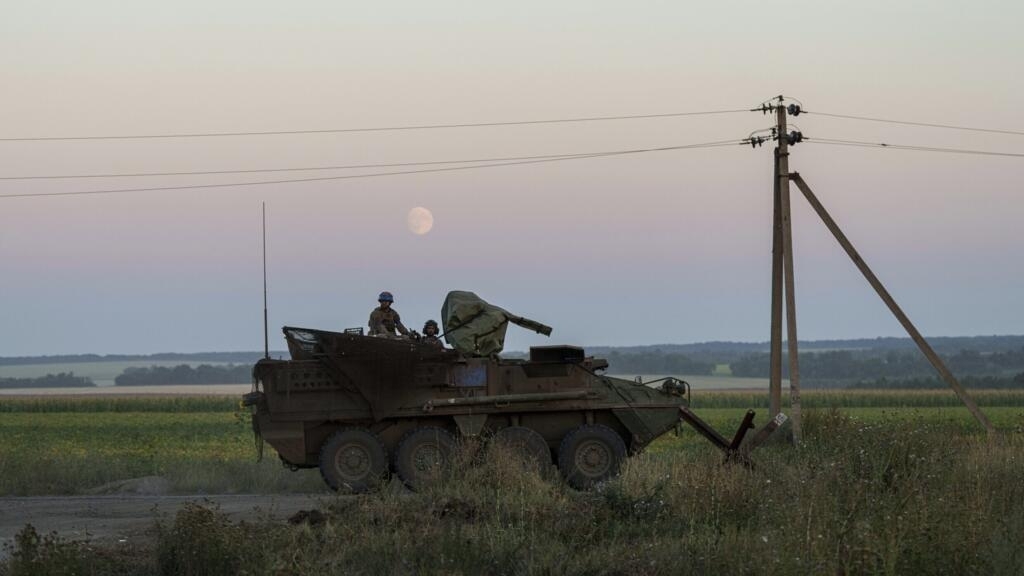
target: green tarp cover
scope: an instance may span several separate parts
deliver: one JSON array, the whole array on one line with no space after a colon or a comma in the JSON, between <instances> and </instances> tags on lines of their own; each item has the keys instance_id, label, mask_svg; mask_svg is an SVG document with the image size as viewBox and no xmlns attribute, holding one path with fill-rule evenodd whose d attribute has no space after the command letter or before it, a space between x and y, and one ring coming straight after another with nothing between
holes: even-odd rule
<instances>
[{"instance_id":1,"label":"green tarp cover","mask_svg":"<svg viewBox=\"0 0 1024 576\"><path fill-rule=\"evenodd\" d=\"M462 354L477 356L490 356L502 352L507 327L510 322L545 335L550 335L552 328L538 322L514 315L499 307L489 304L472 292L460 291L450 291L446 297L441 312L445 341Z\"/></svg>"}]
</instances>

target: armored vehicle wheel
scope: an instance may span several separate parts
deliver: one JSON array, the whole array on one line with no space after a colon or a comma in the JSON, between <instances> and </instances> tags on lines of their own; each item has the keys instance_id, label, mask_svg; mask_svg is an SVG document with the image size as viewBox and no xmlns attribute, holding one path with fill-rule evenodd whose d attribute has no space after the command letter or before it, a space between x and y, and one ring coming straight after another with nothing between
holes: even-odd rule
<instances>
[{"instance_id":1,"label":"armored vehicle wheel","mask_svg":"<svg viewBox=\"0 0 1024 576\"><path fill-rule=\"evenodd\" d=\"M621 437L613 430L603 425L590 425L586 424L578 427L568 433L561 442L558 454L558 468L571 486L580 489L587 489L616 475L622 462L626 456L626 447Z\"/></svg>"},{"instance_id":2,"label":"armored vehicle wheel","mask_svg":"<svg viewBox=\"0 0 1024 576\"><path fill-rule=\"evenodd\" d=\"M414 429L405 434L399 444L395 458L394 468L401 479L410 489L417 490L423 488L438 480L450 464L456 447L455 439L449 432L437 427L423 427Z\"/></svg>"},{"instance_id":3,"label":"armored vehicle wheel","mask_svg":"<svg viewBox=\"0 0 1024 576\"><path fill-rule=\"evenodd\" d=\"M529 466L537 470L543 475L549 474L552 462L551 451L547 443L539 433L532 429L520 426L510 426L497 431L490 441L492 445L500 445L522 459Z\"/></svg>"},{"instance_id":4,"label":"armored vehicle wheel","mask_svg":"<svg viewBox=\"0 0 1024 576\"><path fill-rule=\"evenodd\" d=\"M368 430L361 428L343 428L329 437L320 450L319 466L321 475L332 490L347 489L357 493L365 492L378 486L388 472L388 461L386 451L380 440Z\"/></svg>"}]
</instances>

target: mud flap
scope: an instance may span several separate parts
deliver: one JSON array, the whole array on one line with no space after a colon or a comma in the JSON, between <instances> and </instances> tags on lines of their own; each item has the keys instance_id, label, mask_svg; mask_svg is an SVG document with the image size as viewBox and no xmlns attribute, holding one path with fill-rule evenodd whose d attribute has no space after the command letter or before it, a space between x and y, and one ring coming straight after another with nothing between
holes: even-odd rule
<instances>
[{"instance_id":1,"label":"mud flap","mask_svg":"<svg viewBox=\"0 0 1024 576\"><path fill-rule=\"evenodd\" d=\"M454 415L453 417L459 429L460 434L467 437L479 435L482 430L487 418L488 414L469 414L465 415Z\"/></svg>"}]
</instances>

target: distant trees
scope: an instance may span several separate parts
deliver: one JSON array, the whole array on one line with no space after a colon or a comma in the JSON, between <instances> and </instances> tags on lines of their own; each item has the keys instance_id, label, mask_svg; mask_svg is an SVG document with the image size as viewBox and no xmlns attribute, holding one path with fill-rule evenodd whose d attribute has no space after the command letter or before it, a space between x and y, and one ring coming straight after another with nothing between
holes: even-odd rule
<instances>
[{"instance_id":1,"label":"distant trees","mask_svg":"<svg viewBox=\"0 0 1024 576\"><path fill-rule=\"evenodd\" d=\"M226 384L251 382L252 366L247 364L236 365L232 364L223 366L204 364L195 367L184 364L173 367L154 366L146 367L127 367L123 373L115 378L115 385L120 386L184 385L197 384Z\"/></svg>"},{"instance_id":2,"label":"distant trees","mask_svg":"<svg viewBox=\"0 0 1024 576\"><path fill-rule=\"evenodd\" d=\"M831 351L827 352L800 353L800 377L808 379L851 380L885 378L904 378L930 374L933 369L927 361L919 355L915 355L890 351L882 355L850 351ZM740 377L769 377L770 365L770 355L765 353L748 356L730 364L732 375ZM783 375L788 378L788 361L784 351L783 358Z\"/></svg>"},{"instance_id":3,"label":"distant trees","mask_svg":"<svg viewBox=\"0 0 1024 576\"><path fill-rule=\"evenodd\" d=\"M666 353L659 350L623 353L613 350L605 356L609 363L608 372L619 374L662 374L685 375L710 375L715 367L714 363L694 360L684 354L676 353Z\"/></svg>"},{"instance_id":4,"label":"distant trees","mask_svg":"<svg viewBox=\"0 0 1024 576\"><path fill-rule=\"evenodd\" d=\"M92 387L96 384L89 378L85 377L75 376L73 372L63 373L55 374L47 374L46 376L31 378L0 378L0 388L8 389L13 388L47 388L70 387Z\"/></svg>"},{"instance_id":5,"label":"distant trees","mask_svg":"<svg viewBox=\"0 0 1024 576\"><path fill-rule=\"evenodd\" d=\"M57 355L0 357L0 366L41 364L112 362L137 361L174 362L216 362L239 363L254 363L264 356L264 351L252 352L211 352L189 353L160 353L144 355L134 354L110 354L106 355L90 354ZM274 357L287 355L287 351L273 351L269 351Z\"/></svg>"},{"instance_id":6,"label":"distant trees","mask_svg":"<svg viewBox=\"0 0 1024 576\"><path fill-rule=\"evenodd\" d=\"M918 351L872 350L839 350L833 351L800 353L800 378L810 384L822 384L828 382L845 382L918 379L923 382L935 378L935 369ZM974 350L962 350L956 353L942 355L951 371L959 377L973 376L977 377L988 376L1012 381L1014 373L1024 369L1024 348L1002 352L985 353ZM732 374L738 377L769 378L770 358L768 353L749 354L730 363ZM784 349L782 368L784 377L788 377L788 363Z\"/></svg>"}]
</instances>

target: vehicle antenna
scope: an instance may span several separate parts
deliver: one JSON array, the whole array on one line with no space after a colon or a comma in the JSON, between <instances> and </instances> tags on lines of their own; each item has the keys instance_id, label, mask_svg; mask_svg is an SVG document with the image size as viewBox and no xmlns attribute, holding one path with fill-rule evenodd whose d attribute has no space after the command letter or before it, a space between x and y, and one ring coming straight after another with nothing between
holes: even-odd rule
<instances>
[{"instance_id":1,"label":"vehicle antenna","mask_svg":"<svg viewBox=\"0 0 1024 576\"><path fill-rule=\"evenodd\" d=\"M265 202L262 202L262 253L263 275L263 316L264 338L264 344L265 358L269 360L268 327L267 298L267 284L266 261L266 213Z\"/></svg>"}]
</instances>

